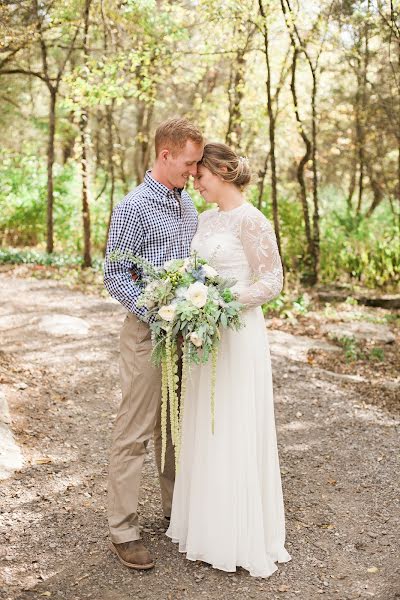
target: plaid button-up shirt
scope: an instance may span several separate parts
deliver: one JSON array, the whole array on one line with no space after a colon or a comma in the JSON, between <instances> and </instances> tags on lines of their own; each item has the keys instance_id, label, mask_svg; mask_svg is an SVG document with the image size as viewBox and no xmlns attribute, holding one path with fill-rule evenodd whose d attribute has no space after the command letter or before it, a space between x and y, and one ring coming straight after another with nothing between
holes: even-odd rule
<instances>
[{"instance_id":1,"label":"plaid button-up shirt","mask_svg":"<svg viewBox=\"0 0 400 600\"><path fill-rule=\"evenodd\" d=\"M192 200L186 191L175 188L171 190L151 177L151 172L147 170L143 183L130 192L113 211L104 266L104 284L111 296L140 318L145 317L146 308L135 306L142 289L132 278L132 273L139 272L131 261L109 261L109 255L113 250L129 251L144 258L156 266L161 266L166 260L189 257L191 242L197 228L198 216Z\"/></svg>"}]
</instances>

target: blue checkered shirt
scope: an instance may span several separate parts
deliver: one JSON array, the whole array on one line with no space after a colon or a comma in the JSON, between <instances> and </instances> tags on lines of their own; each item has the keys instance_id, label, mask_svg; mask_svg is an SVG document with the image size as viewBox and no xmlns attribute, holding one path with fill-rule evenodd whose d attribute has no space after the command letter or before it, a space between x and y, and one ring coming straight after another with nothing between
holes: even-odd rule
<instances>
[{"instance_id":1,"label":"blue checkered shirt","mask_svg":"<svg viewBox=\"0 0 400 600\"><path fill-rule=\"evenodd\" d=\"M151 177L151 172L147 170L143 183L130 192L114 210L112 216L104 265L104 283L109 293L130 311L143 319L146 313L145 307L137 307L136 302L142 290L141 286L132 279L132 273L141 274L131 261L109 261L109 255L113 250L129 251L146 259L156 266L161 266L165 261L177 258L186 258L190 253L190 245L196 231L198 219L197 212L191 199L186 191L175 188L171 190Z\"/></svg>"}]
</instances>

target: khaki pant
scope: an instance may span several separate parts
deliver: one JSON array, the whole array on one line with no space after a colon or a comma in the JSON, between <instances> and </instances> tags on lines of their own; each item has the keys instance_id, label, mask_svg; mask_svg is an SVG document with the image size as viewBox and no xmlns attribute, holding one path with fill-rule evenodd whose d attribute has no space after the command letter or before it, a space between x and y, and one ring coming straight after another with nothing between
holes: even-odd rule
<instances>
[{"instance_id":1,"label":"khaki pant","mask_svg":"<svg viewBox=\"0 0 400 600\"><path fill-rule=\"evenodd\" d=\"M169 422L165 466L161 474L161 369L153 366L150 356L152 348L149 326L130 313L125 319L120 336L120 373L122 392L122 400L116 419L111 452L108 487L108 517L111 539L115 544L140 539L137 509L141 474L149 440L153 434L157 466L158 467L164 516L170 516L175 475L174 453L170 435Z\"/></svg>"}]
</instances>

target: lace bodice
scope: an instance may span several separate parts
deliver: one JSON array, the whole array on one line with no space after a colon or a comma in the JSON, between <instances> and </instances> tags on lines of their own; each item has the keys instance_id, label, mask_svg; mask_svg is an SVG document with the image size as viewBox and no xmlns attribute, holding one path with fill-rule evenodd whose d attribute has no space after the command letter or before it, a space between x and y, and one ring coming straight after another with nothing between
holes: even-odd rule
<instances>
[{"instance_id":1,"label":"lace bodice","mask_svg":"<svg viewBox=\"0 0 400 600\"><path fill-rule=\"evenodd\" d=\"M236 279L237 283L233 289L239 294L239 301L248 308L258 306L276 297L282 289L283 281L282 267L273 227L261 212L252 205L247 202L237 208L227 211L220 211L216 209L207 210L200 215L198 229L192 241L192 249L196 250L198 254L208 260L213 267L222 275Z\"/></svg>"}]
</instances>

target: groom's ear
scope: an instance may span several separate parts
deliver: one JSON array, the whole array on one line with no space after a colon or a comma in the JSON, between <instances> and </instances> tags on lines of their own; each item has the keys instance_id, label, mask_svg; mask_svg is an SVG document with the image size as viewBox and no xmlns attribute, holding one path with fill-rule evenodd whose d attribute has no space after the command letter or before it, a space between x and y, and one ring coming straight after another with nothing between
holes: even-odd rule
<instances>
[{"instance_id":1,"label":"groom's ear","mask_svg":"<svg viewBox=\"0 0 400 600\"><path fill-rule=\"evenodd\" d=\"M165 148L161 150L159 154L159 158L163 161L166 161L168 156L171 154L169 150L166 148Z\"/></svg>"}]
</instances>

